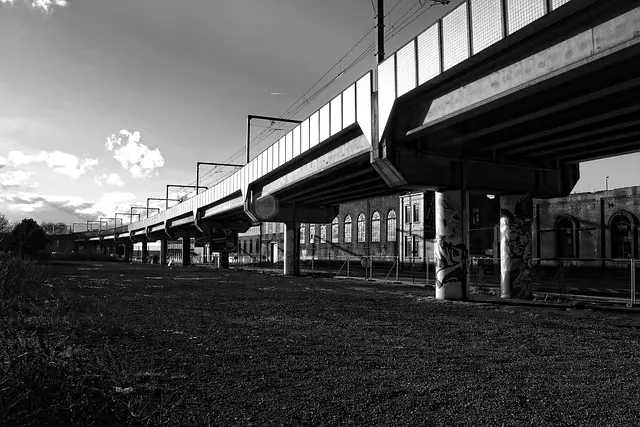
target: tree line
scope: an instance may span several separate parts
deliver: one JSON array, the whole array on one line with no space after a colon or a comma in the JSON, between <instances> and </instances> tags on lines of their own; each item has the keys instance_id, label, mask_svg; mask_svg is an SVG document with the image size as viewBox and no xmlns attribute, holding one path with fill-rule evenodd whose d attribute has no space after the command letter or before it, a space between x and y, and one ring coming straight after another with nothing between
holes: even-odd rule
<instances>
[{"instance_id":1,"label":"tree line","mask_svg":"<svg viewBox=\"0 0 640 427\"><path fill-rule=\"evenodd\" d=\"M11 253L19 256L23 258L40 258L45 254L46 248L49 241L49 236L67 234L68 232L68 226L63 223L44 222L40 225L33 218L26 218L19 222L12 223L4 214L0 213L0 252Z\"/></svg>"}]
</instances>

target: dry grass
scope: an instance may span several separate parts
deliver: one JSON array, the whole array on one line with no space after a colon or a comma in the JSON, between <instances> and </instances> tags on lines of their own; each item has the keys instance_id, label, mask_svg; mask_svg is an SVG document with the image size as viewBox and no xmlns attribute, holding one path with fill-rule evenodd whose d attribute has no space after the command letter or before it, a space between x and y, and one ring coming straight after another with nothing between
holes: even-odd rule
<instances>
[{"instance_id":1,"label":"dry grass","mask_svg":"<svg viewBox=\"0 0 640 427\"><path fill-rule=\"evenodd\" d=\"M634 425L640 414L634 402L640 373L639 319L628 315L433 301L431 291L317 279L293 279L247 272L224 273L185 268L166 268L105 263L101 266L84 265L53 268L50 273L53 289L68 288L68 293L55 300L60 309L5 317L15 336L3 335L0 384L0 418L5 424L38 425L53 412L57 417L46 425L102 424L119 425L298 425L302 424L401 425Z\"/></svg>"}]
</instances>

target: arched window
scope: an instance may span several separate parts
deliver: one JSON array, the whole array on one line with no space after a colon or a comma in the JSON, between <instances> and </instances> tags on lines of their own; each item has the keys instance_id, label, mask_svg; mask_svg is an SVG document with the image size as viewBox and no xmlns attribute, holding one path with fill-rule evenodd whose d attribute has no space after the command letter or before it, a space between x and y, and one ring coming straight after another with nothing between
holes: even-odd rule
<instances>
[{"instance_id":1,"label":"arched window","mask_svg":"<svg viewBox=\"0 0 640 427\"><path fill-rule=\"evenodd\" d=\"M350 215L345 216L344 225L344 242L347 243L351 243L352 231L352 220Z\"/></svg>"},{"instance_id":2,"label":"arched window","mask_svg":"<svg viewBox=\"0 0 640 427\"><path fill-rule=\"evenodd\" d=\"M310 224L310 236L309 240L310 244L315 244L316 242L316 237L315 232L316 224Z\"/></svg>"},{"instance_id":3,"label":"arched window","mask_svg":"<svg viewBox=\"0 0 640 427\"><path fill-rule=\"evenodd\" d=\"M362 213L358 215L357 224L357 241L360 242L366 242L366 219L365 215Z\"/></svg>"},{"instance_id":4,"label":"arched window","mask_svg":"<svg viewBox=\"0 0 640 427\"><path fill-rule=\"evenodd\" d=\"M576 221L569 217L562 217L557 221L556 226L558 249L558 258L578 258L578 234Z\"/></svg>"},{"instance_id":5,"label":"arched window","mask_svg":"<svg viewBox=\"0 0 640 427\"><path fill-rule=\"evenodd\" d=\"M331 240L334 244L339 242L339 221L338 217L335 217L331 225Z\"/></svg>"},{"instance_id":6,"label":"arched window","mask_svg":"<svg viewBox=\"0 0 640 427\"><path fill-rule=\"evenodd\" d=\"M395 210L391 210L388 212L387 219L387 241L391 242L395 242L396 240L397 218Z\"/></svg>"},{"instance_id":7,"label":"arched window","mask_svg":"<svg viewBox=\"0 0 640 427\"><path fill-rule=\"evenodd\" d=\"M247 253L247 241L245 241L247 240L243 241L243 252L246 253Z\"/></svg>"},{"instance_id":8,"label":"arched window","mask_svg":"<svg viewBox=\"0 0 640 427\"><path fill-rule=\"evenodd\" d=\"M611 239L611 258L635 258L637 255L637 247L636 249L638 219L632 214L628 212L621 211L613 216L610 223Z\"/></svg>"},{"instance_id":9,"label":"arched window","mask_svg":"<svg viewBox=\"0 0 640 427\"><path fill-rule=\"evenodd\" d=\"M380 215L377 211L375 212L374 212L372 216L371 227L371 241L374 242L380 242L381 226L380 219Z\"/></svg>"},{"instance_id":10,"label":"arched window","mask_svg":"<svg viewBox=\"0 0 640 427\"><path fill-rule=\"evenodd\" d=\"M253 240L250 240L249 243L249 254L253 253Z\"/></svg>"},{"instance_id":11,"label":"arched window","mask_svg":"<svg viewBox=\"0 0 640 427\"><path fill-rule=\"evenodd\" d=\"M326 243L327 239L327 226L326 224L322 224L320 228L320 242L318 243Z\"/></svg>"},{"instance_id":12,"label":"arched window","mask_svg":"<svg viewBox=\"0 0 640 427\"><path fill-rule=\"evenodd\" d=\"M300 226L300 243L303 244L305 243L306 236L305 235L306 227L304 223L303 222Z\"/></svg>"}]
</instances>

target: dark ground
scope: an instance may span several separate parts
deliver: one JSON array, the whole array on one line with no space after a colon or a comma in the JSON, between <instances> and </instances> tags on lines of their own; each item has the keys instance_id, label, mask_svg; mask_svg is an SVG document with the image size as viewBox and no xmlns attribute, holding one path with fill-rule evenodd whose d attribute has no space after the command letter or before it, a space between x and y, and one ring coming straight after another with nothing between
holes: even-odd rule
<instances>
[{"instance_id":1,"label":"dark ground","mask_svg":"<svg viewBox=\"0 0 640 427\"><path fill-rule=\"evenodd\" d=\"M639 392L640 382L640 316L584 310L570 310L434 301L432 290L323 279L291 278L259 273L105 263L50 266L51 284L66 283L85 309L68 315L78 321L72 338L75 345L108 355L122 390L131 387L130 393L151 393L164 399L163 421L170 425L374 425L555 426L560 425L635 426L640 418Z\"/></svg>"}]
</instances>

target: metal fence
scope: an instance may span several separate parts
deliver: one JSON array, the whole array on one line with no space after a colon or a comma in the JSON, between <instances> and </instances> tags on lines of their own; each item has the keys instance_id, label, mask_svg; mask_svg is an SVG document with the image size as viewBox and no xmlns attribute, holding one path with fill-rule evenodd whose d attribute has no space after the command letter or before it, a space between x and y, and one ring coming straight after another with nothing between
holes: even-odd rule
<instances>
[{"instance_id":1,"label":"metal fence","mask_svg":"<svg viewBox=\"0 0 640 427\"><path fill-rule=\"evenodd\" d=\"M561 298L571 295L596 300L601 298L616 302L636 303L638 279L636 270L640 264L640 260L626 259L534 259L532 277L534 285L534 293L545 298ZM472 288L489 291L495 288L495 293L499 295L501 275L501 266L499 258L482 257L470 257L469 262L469 272L470 284Z\"/></svg>"}]
</instances>

